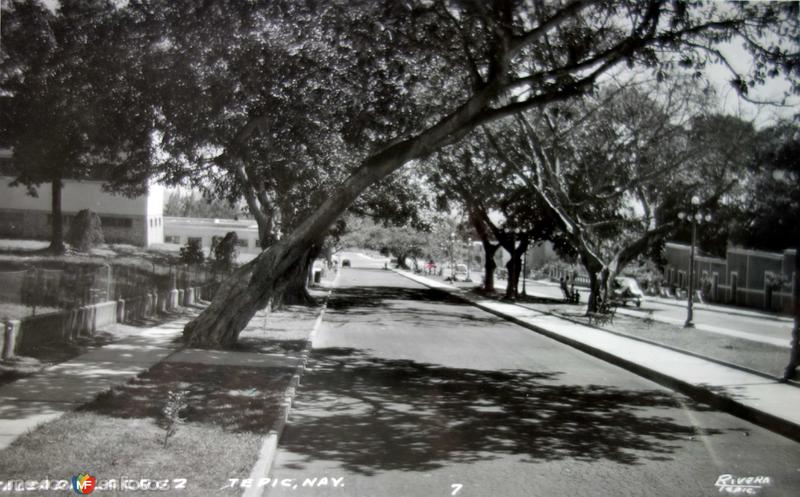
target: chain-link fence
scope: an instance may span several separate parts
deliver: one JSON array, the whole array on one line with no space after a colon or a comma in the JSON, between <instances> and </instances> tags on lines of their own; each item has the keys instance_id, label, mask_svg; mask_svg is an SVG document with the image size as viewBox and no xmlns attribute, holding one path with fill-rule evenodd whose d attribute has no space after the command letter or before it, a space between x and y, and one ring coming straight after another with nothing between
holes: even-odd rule
<instances>
[{"instance_id":1,"label":"chain-link fence","mask_svg":"<svg viewBox=\"0 0 800 497\"><path fill-rule=\"evenodd\" d=\"M70 264L58 269L34 267L0 271L0 318L19 319L29 316L113 300L137 298L152 292L163 292L179 288L197 287L221 281L228 273L209 265L175 265L153 264L149 267L111 264L97 265Z\"/></svg>"}]
</instances>

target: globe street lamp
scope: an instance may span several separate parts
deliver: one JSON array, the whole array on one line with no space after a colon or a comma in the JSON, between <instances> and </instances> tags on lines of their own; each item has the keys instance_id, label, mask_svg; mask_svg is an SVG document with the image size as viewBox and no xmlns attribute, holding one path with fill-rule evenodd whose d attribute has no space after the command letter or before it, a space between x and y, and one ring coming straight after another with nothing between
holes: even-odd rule
<instances>
[{"instance_id":1,"label":"globe street lamp","mask_svg":"<svg viewBox=\"0 0 800 497\"><path fill-rule=\"evenodd\" d=\"M691 222L692 226L692 239L690 253L689 273L688 278L687 317L684 328L694 328L693 317L694 270L696 237L696 228L698 224L711 221L711 213L703 213L698 210L700 204L700 200L698 196L693 196L691 200L693 212L679 212L678 217L683 221Z\"/></svg>"}]
</instances>

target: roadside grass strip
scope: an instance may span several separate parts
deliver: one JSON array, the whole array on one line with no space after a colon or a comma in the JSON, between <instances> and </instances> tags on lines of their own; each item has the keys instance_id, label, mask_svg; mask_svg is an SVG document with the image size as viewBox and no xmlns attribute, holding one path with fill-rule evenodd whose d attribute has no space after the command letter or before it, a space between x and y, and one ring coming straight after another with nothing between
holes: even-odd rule
<instances>
[{"instance_id":1,"label":"roadside grass strip","mask_svg":"<svg viewBox=\"0 0 800 497\"><path fill-rule=\"evenodd\" d=\"M11 479L24 481L67 480L80 473L87 473L97 478L98 491L102 483L113 479L119 484L122 480L158 482L173 489L167 493L191 496L238 495L237 489L222 489L231 478L246 478L259 453L261 442L280 414L280 404L294 372L294 368L236 366L167 362L158 364L127 383L99 396L92 402L21 437L0 454L0 489ZM166 419L162 414L170 392L186 392L186 408L179 413L181 420L165 447Z\"/></svg>"}]
</instances>

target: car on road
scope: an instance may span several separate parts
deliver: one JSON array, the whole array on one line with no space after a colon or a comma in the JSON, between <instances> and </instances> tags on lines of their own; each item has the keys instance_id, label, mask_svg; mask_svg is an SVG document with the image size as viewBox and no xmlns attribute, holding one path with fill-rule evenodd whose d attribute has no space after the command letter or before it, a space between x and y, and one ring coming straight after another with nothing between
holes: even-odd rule
<instances>
[{"instance_id":1,"label":"car on road","mask_svg":"<svg viewBox=\"0 0 800 497\"><path fill-rule=\"evenodd\" d=\"M644 295L636 280L630 277L616 277L612 285L613 299L620 302L624 305L628 302L634 302L638 308L641 306L641 302Z\"/></svg>"},{"instance_id":2,"label":"car on road","mask_svg":"<svg viewBox=\"0 0 800 497\"><path fill-rule=\"evenodd\" d=\"M455 267L454 277L454 281L468 281L468 269L466 264L456 264Z\"/></svg>"}]
</instances>

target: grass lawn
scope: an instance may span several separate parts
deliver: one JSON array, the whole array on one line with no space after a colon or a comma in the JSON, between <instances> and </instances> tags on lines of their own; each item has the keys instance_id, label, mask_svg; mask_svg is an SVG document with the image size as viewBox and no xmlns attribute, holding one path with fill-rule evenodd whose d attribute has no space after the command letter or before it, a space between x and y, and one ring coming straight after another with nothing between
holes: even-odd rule
<instances>
[{"instance_id":1,"label":"grass lawn","mask_svg":"<svg viewBox=\"0 0 800 497\"><path fill-rule=\"evenodd\" d=\"M274 425L283 393L293 374L294 369L206 365L192 363L159 363L124 385L115 388L76 411L44 425L17 440L0 454L0 464L5 479L68 479L80 472L87 472L101 480L116 478L163 480L186 479L186 489L167 493L191 496L241 495L241 488L221 490L228 482L228 478L246 478L257 458L263 437ZM187 391L187 408L180 412L184 421L164 447L164 419L161 414L169 391Z\"/></svg>"},{"instance_id":2,"label":"grass lawn","mask_svg":"<svg viewBox=\"0 0 800 497\"><path fill-rule=\"evenodd\" d=\"M221 490L229 478L246 478L257 457L262 437L252 432L234 433L217 426L190 422L181 426L164 449L164 432L151 418L121 418L88 412L75 412L49 423L22 437L0 454L0 464L5 479L40 480L68 480L74 475L85 472L101 480L126 478L133 479L165 480L186 479L186 490L174 490L163 495L209 496L222 495L241 495L241 489Z\"/></svg>"},{"instance_id":3,"label":"grass lawn","mask_svg":"<svg viewBox=\"0 0 800 497\"><path fill-rule=\"evenodd\" d=\"M8 302L0 302L0 320L7 318L12 320L16 320L31 316L33 315L33 307L23 304ZM53 312L58 312L62 310L61 308L42 306L37 306L35 310L37 315ZM0 280L0 284L2 284L2 280Z\"/></svg>"}]
</instances>

